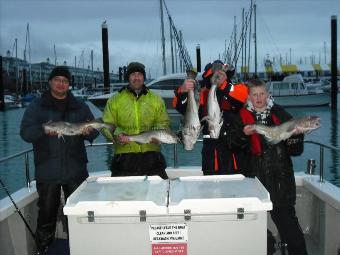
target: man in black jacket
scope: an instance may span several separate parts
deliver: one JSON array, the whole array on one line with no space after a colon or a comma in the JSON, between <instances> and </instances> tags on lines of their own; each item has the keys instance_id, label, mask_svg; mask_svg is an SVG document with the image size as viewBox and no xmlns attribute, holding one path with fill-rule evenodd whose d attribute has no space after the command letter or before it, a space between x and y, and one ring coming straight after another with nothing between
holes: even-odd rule
<instances>
[{"instance_id":1,"label":"man in black jacket","mask_svg":"<svg viewBox=\"0 0 340 255\"><path fill-rule=\"evenodd\" d=\"M37 191L39 196L38 203L39 210L37 223L36 238L37 247L39 254L44 254L54 239L56 227L56 221L58 209L60 202L61 186L65 195L65 200L88 176L88 172L86 167L87 161L86 148L85 150L84 139L89 140L91 143L99 133L91 128L85 130L82 135L74 136L64 136L64 139L59 139L56 132L51 132L45 133L43 129L42 124L52 121L65 121L73 123L79 123L95 119L94 118L89 108L85 103L78 100L68 91L71 78L68 68L63 66L57 66L51 72L49 78L50 90L43 94L42 97L36 100L29 105L24 114L21 124L20 135L25 141L33 144L36 183Z\"/></svg>"},{"instance_id":2,"label":"man in black jacket","mask_svg":"<svg viewBox=\"0 0 340 255\"><path fill-rule=\"evenodd\" d=\"M273 99L270 97L264 82L260 80L253 80L248 84L249 88L249 98L245 108L241 108L238 118L235 118L225 139L227 143L227 147L241 147L246 151L249 158L247 161L248 165L248 173L250 177L256 176L268 190L273 205L273 209L270 213L280 235L281 241L287 244L288 252L291 255L306 255L307 253L304 237L295 212L296 188L292 162L290 156L295 156L300 155L303 151L303 135L294 135L285 141L282 141L276 144L272 144L266 141L263 135L257 134L251 124L260 124L268 126L274 126L286 122L292 118L282 107L274 103ZM272 245L268 245L268 254L273 254L274 250ZM267 240L270 242L272 237L270 232Z\"/></svg>"}]
</instances>

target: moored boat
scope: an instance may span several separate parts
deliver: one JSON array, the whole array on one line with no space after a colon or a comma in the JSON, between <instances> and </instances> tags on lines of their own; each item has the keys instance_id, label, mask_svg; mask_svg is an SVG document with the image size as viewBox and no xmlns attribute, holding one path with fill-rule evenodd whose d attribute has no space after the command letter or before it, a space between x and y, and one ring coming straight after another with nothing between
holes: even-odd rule
<instances>
[{"instance_id":1,"label":"moored boat","mask_svg":"<svg viewBox=\"0 0 340 255\"><path fill-rule=\"evenodd\" d=\"M271 81L267 83L268 88L276 103L282 106L287 107L299 107L320 106L329 105L330 101L330 94L322 89L321 84L317 84L312 87L308 87L308 86L304 81L301 74L295 74L287 76L281 81Z\"/></svg>"}]
</instances>

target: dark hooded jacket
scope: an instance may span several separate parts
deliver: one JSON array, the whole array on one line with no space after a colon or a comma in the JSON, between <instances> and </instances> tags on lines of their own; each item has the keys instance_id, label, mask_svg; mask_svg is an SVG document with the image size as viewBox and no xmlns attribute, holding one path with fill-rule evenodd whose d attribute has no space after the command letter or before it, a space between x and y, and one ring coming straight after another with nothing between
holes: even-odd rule
<instances>
[{"instance_id":1,"label":"dark hooded jacket","mask_svg":"<svg viewBox=\"0 0 340 255\"><path fill-rule=\"evenodd\" d=\"M94 118L88 106L83 102L78 100L69 92L67 98L67 102L64 110L60 110L54 102L50 92L46 92L41 97L30 104L24 114L21 124L20 135L25 141L33 144L35 171L35 177L38 182L66 184L70 182L80 182L88 177L88 172L86 167L87 161L88 163L84 141L85 138L91 142L98 136L98 131L93 131L90 135L85 137L80 135L74 136L65 136L61 139L56 136L49 136L45 134L42 128L43 123L59 121L66 121L72 123L79 123L95 119Z\"/></svg>"},{"instance_id":2,"label":"dark hooded jacket","mask_svg":"<svg viewBox=\"0 0 340 255\"><path fill-rule=\"evenodd\" d=\"M300 155L303 151L303 135L292 136L291 138L273 145L267 142L262 135L260 135L261 153L255 156L252 150L252 144L250 136L246 136L243 132L244 124L240 115L232 121L229 131L223 139L227 144L228 147L235 148L241 148L245 151L248 158L246 175L250 177L257 177L267 189L269 193L274 206L279 206L294 205L296 198L296 189L292 161L290 157ZM279 120L281 124L292 118L281 106L274 104L270 111L266 121L268 126L274 125L273 116L274 114Z\"/></svg>"}]
</instances>

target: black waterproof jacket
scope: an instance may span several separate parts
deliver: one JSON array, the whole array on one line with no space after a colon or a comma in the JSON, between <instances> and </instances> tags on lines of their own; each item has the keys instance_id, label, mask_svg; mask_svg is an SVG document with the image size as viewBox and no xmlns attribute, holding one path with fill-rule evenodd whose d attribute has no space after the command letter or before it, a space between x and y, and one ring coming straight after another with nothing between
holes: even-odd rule
<instances>
[{"instance_id":1,"label":"black waterproof jacket","mask_svg":"<svg viewBox=\"0 0 340 255\"><path fill-rule=\"evenodd\" d=\"M229 131L223 139L227 144L227 146L234 148L240 148L244 150L248 158L246 161L248 165L245 174L250 177L257 177L267 189L274 206L281 206L294 205L296 198L296 188L292 162L290 156L295 156L300 155L303 151L303 135L292 136L291 138L274 145L268 143L261 134L260 139L262 147L262 151L261 155L253 155L251 152L251 147L250 136L246 136L243 132L244 123L243 125L240 115L238 117L234 119L230 127ZM266 119L269 126L274 125L271 115L273 114L279 119L281 123L285 122L292 118L281 106L275 104L271 109L270 116Z\"/></svg>"},{"instance_id":2,"label":"black waterproof jacket","mask_svg":"<svg viewBox=\"0 0 340 255\"><path fill-rule=\"evenodd\" d=\"M85 137L80 135L76 136L64 136L64 139L56 136L49 136L45 134L42 128L42 124L51 121L66 121L72 123L79 123L95 119L87 105L83 102L76 99L71 92L68 92L66 108L64 112L59 111L55 106L50 92L46 92L41 97L30 104L24 114L21 124L20 135L25 141L33 144L35 171L35 177L37 182L66 184L70 182L80 182L88 177L88 172L86 167L87 161L88 163L84 141L85 138L91 142L98 136L98 131L93 131L90 135Z\"/></svg>"},{"instance_id":3,"label":"black waterproof jacket","mask_svg":"<svg viewBox=\"0 0 340 255\"><path fill-rule=\"evenodd\" d=\"M237 174L243 173L244 167L244 156L242 152L236 148L232 149L225 147L221 139L203 138L202 157L202 170L205 175L214 175ZM221 130L221 133L228 129L231 120L237 115L240 108L243 107L243 103L235 99L229 95L232 87L232 83L228 83L223 90L219 89L216 90L216 96L223 113L223 126ZM204 88L201 88L200 95L199 116L200 120L207 115L207 101L203 98L207 98L211 85L209 84L203 84ZM178 112L184 115L186 110L188 92L180 93L176 89L174 92L177 99L175 105L173 105ZM207 135L209 134L207 121L203 121L202 124L203 125L202 134Z\"/></svg>"}]
</instances>

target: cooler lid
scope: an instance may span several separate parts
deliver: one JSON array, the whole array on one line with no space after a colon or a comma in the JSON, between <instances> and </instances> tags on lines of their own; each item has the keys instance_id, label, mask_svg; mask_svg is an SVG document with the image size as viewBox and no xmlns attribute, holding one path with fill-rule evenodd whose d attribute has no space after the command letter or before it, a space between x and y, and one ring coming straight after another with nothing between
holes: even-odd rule
<instances>
[{"instance_id":1,"label":"cooler lid","mask_svg":"<svg viewBox=\"0 0 340 255\"><path fill-rule=\"evenodd\" d=\"M82 215L92 211L97 215L138 214L140 210L147 210L148 214L153 213L162 213L166 211L167 193L169 182L157 176L136 176L132 177L109 177L89 178L83 182L73 194L68 198L63 212L67 215Z\"/></svg>"},{"instance_id":2,"label":"cooler lid","mask_svg":"<svg viewBox=\"0 0 340 255\"><path fill-rule=\"evenodd\" d=\"M183 213L183 210L188 209L192 212L203 213L236 212L238 208L243 208L246 212L250 212L268 210L272 210L272 205L269 194L260 181L256 178L247 178L242 175L217 175L213 176L198 176L182 177L177 179L171 180L170 184L169 203L169 213Z\"/></svg>"}]
</instances>

